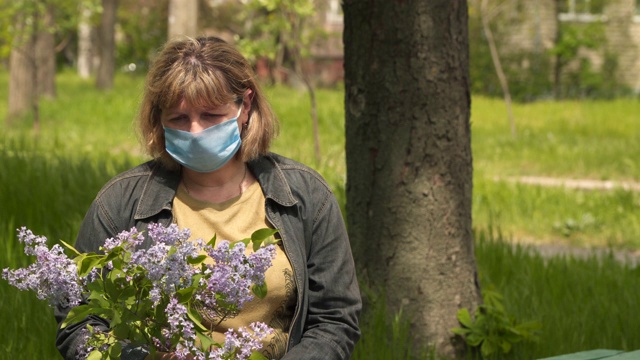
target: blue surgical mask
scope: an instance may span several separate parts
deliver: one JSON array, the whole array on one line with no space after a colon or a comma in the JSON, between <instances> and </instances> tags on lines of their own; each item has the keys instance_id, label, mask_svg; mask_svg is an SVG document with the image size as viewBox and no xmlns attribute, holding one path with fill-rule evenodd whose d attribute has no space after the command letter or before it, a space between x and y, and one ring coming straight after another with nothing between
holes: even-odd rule
<instances>
[{"instance_id":1,"label":"blue surgical mask","mask_svg":"<svg viewBox=\"0 0 640 360\"><path fill-rule=\"evenodd\" d=\"M195 133L164 127L165 143L166 151L180 164L192 170L199 172L211 172L217 170L228 162L237 152L241 145L241 139L237 120L243 107L240 108L237 116L222 123L210 127L202 131Z\"/></svg>"}]
</instances>

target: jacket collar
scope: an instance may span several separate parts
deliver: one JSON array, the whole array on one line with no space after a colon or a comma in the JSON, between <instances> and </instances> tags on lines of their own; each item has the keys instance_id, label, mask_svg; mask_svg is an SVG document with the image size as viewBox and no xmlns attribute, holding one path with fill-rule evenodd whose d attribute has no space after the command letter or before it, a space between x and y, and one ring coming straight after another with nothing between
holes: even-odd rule
<instances>
[{"instance_id":1,"label":"jacket collar","mask_svg":"<svg viewBox=\"0 0 640 360\"><path fill-rule=\"evenodd\" d=\"M180 171L170 171L156 161L152 161L145 164L149 173L137 206L134 219L139 220L155 216L163 210L172 210L172 205L180 180ZM283 206L293 206L296 202L289 185L282 170L272 155L268 154L251 161L248 164L249 168L257 179L266 198L270 199Z\"/></svg>"},{"instance_id":2,"label":"jacket collar","mask_svg":"<svg viewBox=\"0 0 640 360\"><path fill-rule=\"evenodd\" d=\"M249 162L248 164L249 168L257 179L266 198L274 201L283 206L293 206L297 202L292 193L291 188L285 177L284 173L275 158L275 154L267 154Z\"/></svg>"},{"instance_id":3,"label":"jacket collar","mask_svg":"<svg viewBox=\"0 0 640 360\"><path fill-rule=\"evenodd\" d=\"M145 164L148 168L148 176L141 194L139 200L134 217L139 220L155 216L163 210L171 210L173 199L180 181L180 171L169 171L157 161L151 161Z\"/></svg>"}]
</instances>

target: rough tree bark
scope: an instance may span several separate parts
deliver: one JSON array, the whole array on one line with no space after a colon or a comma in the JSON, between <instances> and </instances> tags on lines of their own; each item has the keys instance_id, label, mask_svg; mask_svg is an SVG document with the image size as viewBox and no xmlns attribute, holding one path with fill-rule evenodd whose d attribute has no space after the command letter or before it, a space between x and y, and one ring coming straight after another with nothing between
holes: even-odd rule
<instances>
[{"instance_id":1,"label":"rough tree bark","mask_svg":"<svg viewBox=\"0 0 640 360\"><path fill-rule=\"evenodd\" d=\"M96 83L97 88L104 90L113 88L115 72L115 28L118 4L117 0L102 0L102 5L103 11L99 28L100 56L100 62L97 70Z\"/></svg>"},{"instance_id":2,"label":"rough tree bark","mask_svg":"<svg viewBox=\"0 0 640 360\"><path fill-rule=\"evenodd\" d=\"M472 178L472 159L470 141L470 106L467 23L467 2L462 0L368 0L344 0L344 12L346 145L347 159L347 221L360 278L375 289L384 289L388 308L408 314L418 343L434 346L440 354L453 357L465 352L462 341L453 337L450 329L459 325L455 316L459 308L475 309L480 300L473 246L471 216Z\"/></svg>"}]
</instances>

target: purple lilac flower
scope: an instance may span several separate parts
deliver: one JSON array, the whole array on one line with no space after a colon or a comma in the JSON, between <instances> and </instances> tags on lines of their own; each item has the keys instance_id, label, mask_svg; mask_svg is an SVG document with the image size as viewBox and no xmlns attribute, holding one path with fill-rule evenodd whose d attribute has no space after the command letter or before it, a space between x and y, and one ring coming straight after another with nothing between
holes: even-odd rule
<instances>
[{"instance_id":1,"label":"purple lilac flower","mask_svg":"<svg viewBox=\"0 0 640 360\"><path fill-rule=\"evenodd\" d=\"M178 302L176 298L172 297L169 302L166 308L166 312L168 317L168 321L169 327L164 329L163 334L165 337L170 338L176 336L180 338L181 342L176 347L175 355L180 359L184 359L191 353L199 353L199 351L195 345L196 335L193 323L188 318L186 307Z\"/></svg>"},{"instance_id":2,"label":"purple lilac flower","mask_svg":"<svg viewBox=\"0 0 640 360\"><path fill-rule=\"evenodd\" d=\"M40 246L46 246L47 238L43 236L37 236L33 234L31 230L30 230L25 227L18 228L18 238L20 242L25 244L24 253L27 255L35 255L35 249Z\"/></svg>"},{"instance_id":3,"label":"purple lilac flower","mask_svg":"<svg viewBox=\"0 0 640 360\"><path fill-rule=\"evenodd\" d=\"M244 360L249 358L253 352L262 348L262 340L273 333L273 329L268 327L265 323L255 322L248 327L241 327L236 330L230 328L225 334L225 341L222 347L211 352L209 359L226 359L228 354L235 354L234 360Z\"/></svg>"},{"instance_id":4,"label":"purple lilac flower","mask_svg":"<svg viewBox=\"0 0 640 360\"><path fill-rule=\"evenodd\" d=\"M203 305L214 312L220 318L236 315L245 304L253 299L252 286L256 284L261 286L264 282L264 273L271 264L271 260L275 257L275 246L271 245L261 248L249 256L245 255L245 244L241 242L232 244L224 239L214 248L207 248L208 255L214 260L214 264L207 264L205 272L206 279L201 280L202 289L196 296Z\"/></svg>"},{"instance_id":5,"label":"purple lilac flower","mask_svg":"<svg viewBox=\"0 0 640 360\"><path fill-rule=\"evenodd\" d=\"M51 306L61 305L65 307L78 305L82 296L81 282L78 277L76 264L64 254L63 248L57 244L50 249L46 248L46 238L33 235L31 231L23 227L19 231L18 236L20 241L25 243L25 254L35 256L37 261L27 267L14 270L4 269L1 276L11 284L21 290L31 290L36 292L38 299L48 301Z\"/></svg>"},{"instance_id":6,"label":"purple lilac flower","mask_svg":"<svg viewBox=\"0 0 640 360\"><path fill-rule=\"evenodd\" d=\"M133 270L137 265L146 270L146 277L154 284L150 294L152 300L157 306L163 293L172 293L191 284L191 278L199 270L188 263L188 259L198 256L202 246L202 242L192 242L187 240L191 233L187 230L179 230L177 225L173 224L166 228L154 223L149 225L149 234L154 244L148 249L141 249L132 254L128 270Z\"/></svg>"},{"instance_id":7,"label":"purple lilac flower","mask_svg":"<svg viewBox=\"0 0 640 360\"><path fill-rule=\"evenodd\" d=\"M93 346L89 345L89 339L92 337L88 329L84 328L84 329L80 330L80 340L79 344L76 349L76 359L86 359L91 352L95 349Z\"/></svg>"},{"instance_id":8,"label":"purple lilac flower","mask_svg":"<svg viewBox=\"0 0 640 360\"><path fill-rule=\"evenodd\" d=\"M122 246L126 250L130 251L134 249L144 241L144 235L140 232L134 227L128 231L123 231L114 238L110 238L105 240L103 247L105 252L108 253L112 251L115 247Z\"/></svg>"},{"instance_id":9,"label":"purple lilac flower","mask_svg":"<svg viewBox=\"0 0 640 360\"><path fill-rule=\"evenodd\" d=\"M152 223L148 225L148 232L150 237L157 243L162 243L168 245L173 245L179 242L185 242L189 239L190 235L190 230L186 229L180 230L176 224L170 224L169 226L165 227L158 223Z\"/></svg>"},{"instance_id":10,"label":"purple lilac flower","mask_svg":"<svg viewBox=\"0 0 640 360\"><path fill-rule=\"evenodd\" d=\"M261 248L257 251L250 254L247 259L248 265L247 277L248 277L255 283L260 285L264 284L265 277L265 273L271 265L271 261L275 258L276 254L275 245L269 245Z\"/></svg>"}]
</instances>

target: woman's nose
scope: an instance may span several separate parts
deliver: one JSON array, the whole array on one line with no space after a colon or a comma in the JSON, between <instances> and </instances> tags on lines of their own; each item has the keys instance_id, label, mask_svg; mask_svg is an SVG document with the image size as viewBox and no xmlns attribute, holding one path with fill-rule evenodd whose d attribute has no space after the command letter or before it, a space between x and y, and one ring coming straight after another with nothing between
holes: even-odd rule
<instances>
[{"instance_id":1,"label":"woman's nose","mask_svg":"<svg viewBox=\"0 0 640 360\"><path fill-rule=\"evenodd\" d=\"M199 118L191 118L189 122L189 127L188 131L192 133L195 133L200 132L206 129L205 125L204 127L202 120L201 122Z\"/></svg>"}]
</instances>

